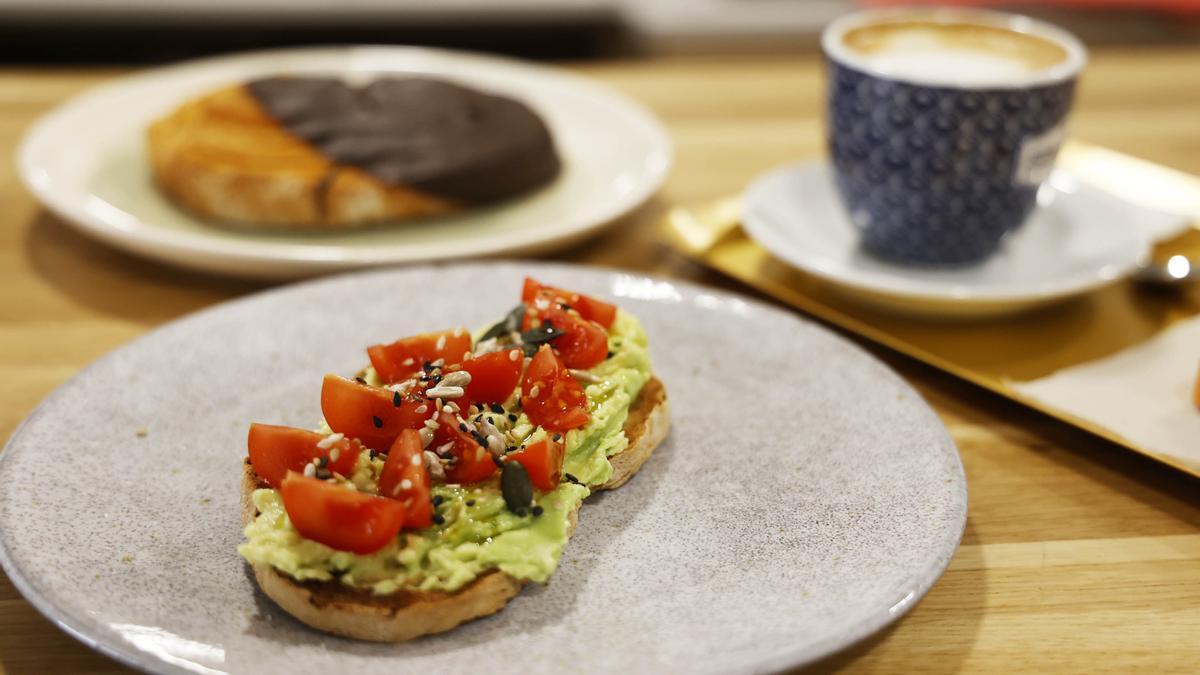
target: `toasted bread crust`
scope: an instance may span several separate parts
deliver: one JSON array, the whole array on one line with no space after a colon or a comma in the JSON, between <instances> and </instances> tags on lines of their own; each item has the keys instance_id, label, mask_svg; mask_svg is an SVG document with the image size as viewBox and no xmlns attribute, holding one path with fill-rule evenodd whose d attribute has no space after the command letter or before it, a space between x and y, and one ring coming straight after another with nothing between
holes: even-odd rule
<instances>
[{"instance_id":1,"label":"toasted bread crust","mask_svg":"<svg viewBox=\"0 0 1200 675\"><path fill-rule=\"evenodd\" d=\"M451 213L459 209L455 203L407 187L387 185L356 167L334 164L271 118L243 85L222 89L186 103L148 128L149 154L154 176L161 189L176 203L206 219L230 224L276 229L301 228L351 228L383 220L398 220Z\"/></svg>"},{"instance_id":2,"label":"toasted bread crust","mask_svg":"<svg viewBox=\"0 0 1200 675\"><path fill-rule=\"evenodd\" d=\"M486 572L458 591L451 593L440 591L402 591L387 595L378 595L332 582L299 582L266 565L252 565L255 577L264 593L290 614L311 627L342 636L377 642L400 642L424 635L447 631L466 621L495 613L519 592L524 582L497 570ZM628 449L609 458L614 468L613 477L596 489L607 490L623 485L642 466L670 429L665 388L657 378L652 378L643 388L631 407L624 429L629 441ZM244 463L241 500L243 524L248 524L258 515L250 495L262 484L247 459ZM570 515L568 537L575 531L578 513L578 509Z\"/></svg>"}]
</instances>

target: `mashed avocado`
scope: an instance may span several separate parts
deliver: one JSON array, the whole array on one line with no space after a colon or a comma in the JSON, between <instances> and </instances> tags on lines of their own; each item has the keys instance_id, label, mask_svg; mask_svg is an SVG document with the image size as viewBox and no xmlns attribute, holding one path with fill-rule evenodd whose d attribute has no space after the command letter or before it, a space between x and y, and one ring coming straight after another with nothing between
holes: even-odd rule
<instances>
[{"instance_id":1,"label":"mashed avocado","mask_svg":"<svg viewBox=\"0 0 1200 675\"><path fill-rule=\"evenodd\" d=\"M421 531L404 533L380 551L367 555L338 551L300 536L290 524L277 491L259 489L252 495L260 516L245 528L246 542L239 546L239 553L253 564L267 564L298 580L330 581L335 578L348 585L386 594L402 589L455 591L486 571L496 568L516 578L545 582L555 569L568 535L570 515L590 492L589 487L605 483L613 472L608 458L628 447L623 430L631 403L651 376L646 337L637 318L621 310L608 334L611 357L589 371L600 380L585 387L591 416L587 425L567 433L564 470L584 485L563 482L554 490L535 497L542 514L518 516L507 509L495 479L473 486L437 485L431 494L441 498L436 510L444 522ZM383 461L362 455L352 480L361 489L371 489ZM511 436L522 441L534 440L546 431L535 427L522 412L511 426Z\"/></svg>"}]
</instances>

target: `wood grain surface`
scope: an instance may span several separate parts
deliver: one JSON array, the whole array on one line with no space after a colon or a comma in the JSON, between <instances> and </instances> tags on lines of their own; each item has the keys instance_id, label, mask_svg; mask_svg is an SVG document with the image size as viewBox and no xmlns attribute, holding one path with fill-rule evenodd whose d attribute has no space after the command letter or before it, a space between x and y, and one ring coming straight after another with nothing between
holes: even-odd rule
<instances>
[{"instance_id":1,"label":"wood grain surface","mask_svg":"<svg viewBox=\"0 0 1200 675\"><path fill-rule=\"evenodd\" d=\"M926 396L958 442L969 480L970 512L963 543L948 572L911 614L878 635L818 665L813 670L856 672L1196 672L1200 665L1200 482L904 358L873 348ZM19 185L11 160L0 162L0 435L5 439L43 397L90 361L152 328L191 311L261 289L263 285L190 274L122 254L82 237L37 205ZM662 195L608 232L555 258L634 268L740 290L736 285L681 259L661 244L657 224L666 206L728 195L766 168L821 153L822 74L816 56L611 61L571 67L641 99L663 117L678 146L677 166ZM1080 91L1072 128L1079 137L1190 172L1200 174L1200 51L1200 45L1096 50ZM0 672L129 672L76 642L41 617L0 574ZM0 145L8 157L27 124L65 98L121 72L93 70L0 70Z\"/></svg>"}]
</instances>

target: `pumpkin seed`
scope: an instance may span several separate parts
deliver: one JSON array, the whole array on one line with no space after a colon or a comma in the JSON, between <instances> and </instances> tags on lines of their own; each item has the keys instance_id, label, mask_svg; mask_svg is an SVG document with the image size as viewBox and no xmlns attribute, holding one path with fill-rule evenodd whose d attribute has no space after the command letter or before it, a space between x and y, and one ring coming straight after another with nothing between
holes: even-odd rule
<instances>
[{"instance_id":1,"label":"pumpkin seed","mask_svg":"<svg viewBox=\"0 0 1200 675\"><path fill-rule=\"evenodd\" d=\"M517 461L505 462L501 474L501 481L502 495L509 510L515 512L526 509L532 502L533 494L533 488L526 469Z\"/></svg>"}]
</instances>

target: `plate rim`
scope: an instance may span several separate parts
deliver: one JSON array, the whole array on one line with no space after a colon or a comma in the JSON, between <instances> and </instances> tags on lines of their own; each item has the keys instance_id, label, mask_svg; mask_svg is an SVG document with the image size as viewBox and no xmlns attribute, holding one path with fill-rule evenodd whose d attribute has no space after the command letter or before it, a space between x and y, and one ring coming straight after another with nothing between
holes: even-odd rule
<instances>
[{"instance_id":1,"label":"plate rim","mask_svg":"<svg viewBox=\"0 0 1200 675\"><path fill-rule=\"evenodd\" d=\"M245 278L297 278L318 273L389 264L428 262L503 254L533 253L579 241L640 208L662 189L674 166L676 152L671 135L651 109L637 99L602 82L555 66L481 52L406 45L363 44L250 50L171 63L127 73L76 93L36 118L23 132L15 151L17 177L39 203L77 231L128 252L181 267ZM205 232L176 231L162 228L137 216L135 225L126 227L94 214L80 201L97 196L86 188L70 199L54 187L52 177L38 159L55 146L54 131L63 118L92 104L94 99L181 73L185 75L238 63L298 58L351 60L356 53L393 55L418 61L422 58L498 67L531 75L555 87L565 86L605 103L652 141L643 170L645 177L622 199L602 203L592 218L574 219L572 226L545 236L539 227L505 235L499 247L494 236L479 244L448 250L435 243L385 245L360 249L348 248L339 244L247 241L214 237ZM245 269L250 262L265 265L268 269Z\"/></svg>"},{"instance_id":2,"label":"plate rim","mask_svg":"<svg viewBox=\"0 0 1200 675\"><path fill-rule=\"evenodd\" d=\"M866 617L817 641L784 650L765 660L737 667L733 672L755 673L809 665L849 648L903 617L918 604L944 575L960 547L969 517L969 486L961 454L947 427L927 400L907 379L861 344L813 318L743 294L690 281L604 265L586 265L518 259L505 259L492 261L438 262L422 265L355 270L271 287L210 305L167 321L93 360L46 395L18 424L0 452L0 470L4 466L27 425L44 413L48 405L78 381L126 351L184 324L202 321L206 315L279 294L298 292L303 287L342 282L350 278L425 271L466 266L474 267L517 266L539 274L558 270L583 271L598 277L610 277L621 274L677 286L695 295L716 294L772 315L803 324L848 348L855 356L900 384L934 423L942 442L930 448L948 457L956 494L953 505L958 512L958 526L941 531L946 536L945 547L931 556L930 565L912 576L908 595L888 609L875 609ZM148 673L166 672L193 675L197 672L138 649L130 643L89 634L88 630L103 631L102 627L90 627L86 617L75 617L55 605L47 596L38 592L10 557L4 528L0 528L0 566L23 598L54 625L88 647L123 664Z\"/></svg>"},{"instance_id":3,"label":"plate rim","mask_svg":"<svg viewBox=\"0 0 1200 675\"><path fill-rule=\"evenodd\" d=\"M911 302L945 306L943 311L982 310L1039 305L1097 290L1125 278L1150 256L1151 244L1148 234L1138 229L1132 237L1138 244L1133 253L1119 263L1113 272L1104 275L1095 270L1086 276L1082 274L1057 282L1052 280L1006 289L981 289L960 285L940 285L935 282L875 270L865 278L855 276L853 267L840 261L822 265L828 257L797 255L793 246L755 215L754 204L762 202L762 195L769 193L774 183L789 175L807 174L809 179L818 174L829 174L831 167L827 161L816 159L789 163L768 170L756 177L743 193L743 226L749 236L771 254L795 269L819 278L837 287L884 297L896 302ZM1107 195L1131 208L1135 206L1094 186L1080 182L1089 189ZM1070 175L1067 169L1057 169Z\"/></svg>"}]
</instances>

